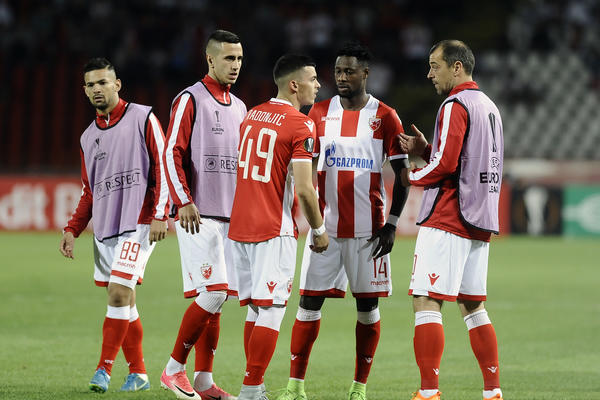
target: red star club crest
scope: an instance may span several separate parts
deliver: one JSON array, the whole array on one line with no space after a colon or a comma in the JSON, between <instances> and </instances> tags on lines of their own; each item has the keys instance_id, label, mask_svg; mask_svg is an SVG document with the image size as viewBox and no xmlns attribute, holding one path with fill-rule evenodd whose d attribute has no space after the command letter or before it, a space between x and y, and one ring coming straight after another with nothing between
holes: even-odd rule
<instances>
[{"instance_id":1,"label":"red star club crest","mask_svg":"<svg viewBox=\"0 0 600 400\"><path fill-rule=\"evenodd\" d=\"M203 264L201 267L201 272L202 276L206 279L209 279L211 275L212 271L212 266L208 264Z\"/></svg>"},{"instance_id":2,"label":"red star club crest","mask_svg":"<svg viewBox=\"0 0 600 400\"><path fill-rule=\"evenodd\" d=\"M369 121L369 127L374 131L375 131L380 128L381 122L381 118L374 116L375 117L370 117L368 123Z\"/></svg>"}]
</instances>

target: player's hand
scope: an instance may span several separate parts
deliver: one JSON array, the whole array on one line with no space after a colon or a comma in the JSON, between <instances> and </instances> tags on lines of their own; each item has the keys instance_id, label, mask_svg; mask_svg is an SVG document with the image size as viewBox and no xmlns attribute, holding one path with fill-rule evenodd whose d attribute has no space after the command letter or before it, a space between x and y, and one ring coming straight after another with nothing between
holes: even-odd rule
<instances>
[{"instance_id":1,"label":"player's hand","mask_svg":"<svg viewBox=\"0 0 600 400\"><path fill-rule=\"evenodd\" d=\"M60 253L65 257L73 259L74 258L73 253L74 243L75 239L73 233L69 231L65 231L67 232L64 232L63 236L60 242L59 249Z\"/></svg>"},{"instance_id":2,"label":"player's hand","mask_svg":"<svg viewBox=\"0 0 600 400\"><path fill-rule=\"evenodd\" d=\"M199 226L202 222L201 221L200 215L198 210L194 203L191 203L183 207L179 208L178 213L179 218L180 226L186 230L186 232L193 234L199 232Z\"/></svg>"},{"instance_id":3,"label":"player's hand","mask_svg":"<svg viewBox=\"0 0 600 400\"><path fill-rule=\"evenodd\" d=\"M151 246L153 243L165 239L168 227L167 221L153 219L150 225L149 242Z\"/></svg>"},{"instance_id":4,"label":"player's hand","mask_svg":"<svg viewBox=\"0 0 600 400\"><path fill-rule=\"evenodd\" d=\"M407 154L413 155L420 156L422 155L428 143L425 137L422 132L420 132L414 124L411 124L411 129L414 135L415 136L408 135L404 133L399 133L399 143L402 150Z\"/></svg>"},{"instance_id":5,"label":"player's hand","mask_svg":"<svg viewBox=\"0 0 600 400\"><path fill-rule=\"evenodd\" d=\"M372 242L378 240L377 244L373 252L373 258L378 258L382 256L391 252L394 243L395 237L396 227L391 224L387 223L385 225L374 233L371 238L368 239L368 242Z\"/></svg>"},{"instance_id":6,"label":"player's hand","mask_svg":"<svg viewBox=\"0 0 600 400\"><path fill-rule=\"evenodd\" d=\"M317 253L321 253L327 249L328 248L329 240L327 232L325 232L321 235L312 235L312 244L309 245L309 248L313 251Z\"/></svg>"}]
</instances>

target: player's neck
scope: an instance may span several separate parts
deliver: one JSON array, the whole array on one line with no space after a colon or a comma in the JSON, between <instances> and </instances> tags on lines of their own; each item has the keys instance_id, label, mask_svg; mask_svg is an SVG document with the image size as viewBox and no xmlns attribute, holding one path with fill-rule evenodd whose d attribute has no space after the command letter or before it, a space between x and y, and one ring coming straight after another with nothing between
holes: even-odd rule
<instances>
[{"instance_id":1,"label":"player's neck","mask_svg":"<svg viewBox=\"0 0 600 400\"><path fill-rule=\"evenodd\" d=\"M289 94L278 91L278 93L276 97L278 99L285 100L291 103L293 107L297 110L299 110L301 106L299 101L295 95L293 94Z\"/></svg>"},{"instance_id":2,"label":"player's neck","mask_svg":"<svg viewBox=\"0 0 600 400\"><path fill-rule=\"evenodd\" d=\"M340 97L340 101L342 106L345 110L355 111L360 110L365 107L370 97L365 91L361 93L351 97Z\"/></svg>"}]
</instances>

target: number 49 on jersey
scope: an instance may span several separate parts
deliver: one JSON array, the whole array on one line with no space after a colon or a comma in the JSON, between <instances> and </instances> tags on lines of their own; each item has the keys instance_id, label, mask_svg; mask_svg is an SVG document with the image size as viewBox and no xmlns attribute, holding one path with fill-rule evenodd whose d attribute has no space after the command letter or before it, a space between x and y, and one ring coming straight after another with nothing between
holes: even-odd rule
<instances>
[{"instance_id":1,"label":"number 49 on jersey","mask_svg":"<svg viewBox=\"0 0 600 400\"><path fill-rule=\"evenodd\" d=\"M274 150L277 134L275 130L264 127L260 129L256 141L252 138L247 138L252 129L252 125L248 125L245 130L241 141L238 159L238 168L242 170L242 179L248 179L249 170L251 167L251 179L261 182L268 183L271 179L271 170ZM268 140L267 149L265 152L263 149L263 141ZM251 165L250 160L254 160L255 165ZM254 152L257 157L251 157ZM264 171L261 173L261 168ZM264 165L258 165L259 163Z\"/></svg>"}]
</instances>

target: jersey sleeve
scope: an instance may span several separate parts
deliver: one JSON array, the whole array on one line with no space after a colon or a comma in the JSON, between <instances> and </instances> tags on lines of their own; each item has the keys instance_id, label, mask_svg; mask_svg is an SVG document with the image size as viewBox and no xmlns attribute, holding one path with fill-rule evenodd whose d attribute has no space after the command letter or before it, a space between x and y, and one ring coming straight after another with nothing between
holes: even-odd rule
<instances>
[{"instance_id":1,"label":"jersey sleeve","mask_svg":"<svg viewBox=\"0 0 600 400\"><path fill-rule=\"evenodd\" d=\"M77 207L74 213L64 229L65 232L73 232L74 237L78 237L87 226L92 216L93 196L90 187L86 170L83 150L80 149L81 167L82 193Z\"/></svg>"},{"instance_id":2,"label":"jersey sleeve","mask_svg":"<svg viewBox=\"0 0 600 400\"><path fill-rule=\"evenodd\" d=\"M409 156L403 152L400 146L398 136L400 133L404 133L404 129L401 120L394 109L390 108L388 113L385 114L383 125L384 130L383 135L383 140L384 150L390 160L406 158Z\"/></svg>"},{"instance_id":3,"label":"jersey sleeve","mask_svg":"<svg viewBox=\"0 0 600 400\"><path fill-rule=\"evenodd\" d=\"M438 151L433 156L428 164L422 168L413 170L409 175L409 179L412 185L417 186L426 186L435 184L455 173L457 169L460 155L467 126L468 116L466 109L458 102L451 101L446 104L440 114L438 123L439 135Z\"/></svg>"},{"instance_id":4,"label":"jersey sleeve","mask_svg":"<svg viewBox=\"0 0 600 400\"><path fill-rule=\"evenodd\" d=\"M146 143L151 163L151 171L155 185L153 189L153 205L152 214L154 219L161 220L166 220L168 215L169 201L169 192L163 158L165 138L161 125L154 113L149 114L146 135Z\"/></svg>"},{"instance_id":5,"label":"jersey sleeve","mask_svg":"<svg viewBox=\"0 0 600 400\"><path fill-rule=\"evenodd\" d=\"M313 150L313 157L317 157L320 153L320 142L319 137L323 135L325 121L323 121L324 110L323 103L321 102L313 105L308 113L308 117L314 121L315 125L315 142Z\"/></svg>"},{"instance_id":6,"label":"jersey sleeve","mask_svg":"<svg viewBox=\"0 0 600 400\"><path fill-rule=\"evenodd\" d=\"M186 169L185 165L189 157L189 147L195 115L195 109L193 97L190 93L184 92L181 96L174 101L171 112L169 124L166 137L166 145L163 158L166 172L166 179L172 201L179 207L187 205L193 201L187 181Z\"/></svg>"},{"instance_id":7,"label":"jersey sleeve","mask_svg":"<svg viewBox=\"0 0 600 400\"><path fill-rule=\"evenodd\" d=\"M294 131L292 135L292 161L311 161L313 156L315 141L315 122L310 118L304 116L296 121L293 126Z\"/></svg>"}]
</instances>

